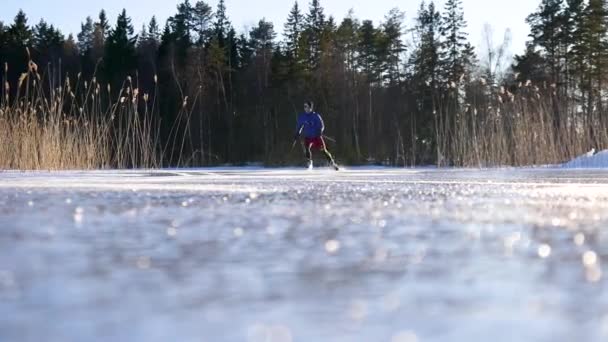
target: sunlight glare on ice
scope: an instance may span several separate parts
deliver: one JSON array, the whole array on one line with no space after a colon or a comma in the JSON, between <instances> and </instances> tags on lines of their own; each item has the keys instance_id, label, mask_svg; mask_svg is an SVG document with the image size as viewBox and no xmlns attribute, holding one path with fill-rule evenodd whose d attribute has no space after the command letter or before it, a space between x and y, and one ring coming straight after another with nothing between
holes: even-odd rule
<instances>
[{"instance_id":1,"label":"sunlight glare on ice","mask_svg":"<svg viewBox=\"0 0 608 342\"><path fill-rule=\"evenodd\" d=\"M538 247L538 253L539 257L544 258L546 258L550 256L551 252L551 248L550 246L546 244L543 244Z\"/></svg>"}]
</instances>

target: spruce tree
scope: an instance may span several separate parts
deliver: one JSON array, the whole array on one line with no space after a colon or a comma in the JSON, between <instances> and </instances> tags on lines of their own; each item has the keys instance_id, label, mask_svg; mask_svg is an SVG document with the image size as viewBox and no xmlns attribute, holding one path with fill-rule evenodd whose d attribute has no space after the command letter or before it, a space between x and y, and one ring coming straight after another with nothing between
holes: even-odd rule
<instances>
[{"instance_id":1,"label":"spruce tree","mask_svg":"<svg viewBox=\"0 0 608 342\"><path fill-rule=\"evenodd\" d=\"M137 46L139 47L145 43L148 39L148 31L145 23L141 25L143 26L142 27L138 36Z\"/></svg>"},{"instance_id":2,"label":"spruce tree","mask_svg":"<svg viewBox=\"0 0 608 342\"><path fill-rule=\"evenodd\" d=\"M461 0L448 0L445 5L444 15L442 19L440 31L442 36L441 51L441 62L443 69L443 80L451 87L457 85L465 73L467 61L467 49L470 47L467 41L466 24L464 17Z\"/></svg>"},{"instance_id":3,"label":"spruce tree","mask_svg":"<svg viewBox=\"0 0 608 342\"><path fill-rule=\"evenodd\" d=\"M92 42L92 46L89 63L95 64L104 57L106 40L107 40L110 28L105 11L102 9L98 16L98 20L94 23L93 27Z\"/></svg>"},{"instance_id":4,"label":"spruce tree","mask_svg":"<svg viewBox=\"0 0 608 342\"><path fill-rule=\"evenodd\" d=\"M160 37L160 42L158 50L158 59L162 66L166 66L167 63L170 58L172 46L174 42L174 38L173 34L171 30L171 21L170 23L171 18L169 18L164 26L163 31Z\"/></svg>"},{"instance_id":5,"label":"spruce tree","mask_svg":"<svg viewBox=\"0 0 608 342\"><path fill-rule=\"evenodd\" d=\"M324 11L320 4L319 0L312 0L309 8L309 12L306 17L305 24L305 35L309 51L309 65L310 69L316 69L320 60L322 35L325 25L325 16Z\"/></svg>"},{"instance_id":6,"label":"spruce tree","mask_svg":"<svg viewBox=\"0 0 608 342\"><path fill-rule=\"evenodd\" d=\"M117 18L116 26L110 30L106 45L105 62L106 72L109 81L117 83L121 81L127 76L135 71L136 65L136 48L137 36L134 36L134 31L130 18L127 16L125 8Z\"/></svg>"},{"instance_id":7,"label":"spruce tree","mask_svg":"<svg viewBox=\"0 0 608 342\"><path fill-rule=\"evenodd\" d=\"M435 10L433 1L427 7L423 1L420 7L416 20L416 24L415 31L417 35L417 49L412 53L410 64L413 69L411 72L416 83L416 87L420 90L428 89L435 90L438 88L440 66L439 62L440 44L440 36L439 27L441 20L440 13Z\"/></svg>"},{"instance_id":8,"label":"spruce tree","mask_svg":"<svg viewBox=\"0 0 608 342\"><path fill-rule=\"evenodd\" d=\"M416 133L423 144L416 148L422 148L424 153L429 154L435 152L438 162L440 158L441 150L437 138L442 126L438 121L439 115L436 100L439 94L440 86L440 29L441 18L432 1L428 6L422 1L417 14L414 31L416 47L410 57L408 75L412 93L412 97L416 126Z\"/></svg>"},{"instance_id":9,"label":"spruce tree","mask_svg":"<svg viewBox=\"0 0 608 342\"><path fill-rule=\"evenodd\" d=\"M400 65L402 55L406 49L402 39L404 15L405 14L396 8L391 10L385 18L385 21L382 25L383 37L382 46L385 51L381 67L385 79L392 83L398 82L401 78Z\"/></svg>"},{"instance_id":10,"label":"spruce tree","mask_svg":"<svg viewBox=\"0 0 608 342\"><path fill-rule=\"evenodd\" d=\"M150 41L155 43L157 45L160 43L161 33L155 16L153 16L150 21L148 25L148 29L147 36Z\"/></svg>"},{"instance_id":11,"label":"spruce tree","mask_svg":"<svg viewBox=\"0 0 608 342\"><path fill-rule=\"evenodd\" d=\"M371 20L364 20L359 28L358 49L358 61L359 69L367 76L369 81L372 82L377 79L377 70L376 68L378 59L377 54L378 33Z\"/></svg>"},{"instance_id":12,"label":"spruce tree","mask_svg":"<svg viewBox=\"0 0 608 342\"><path fill-rule=\"evenodd\" d=\"M231 25L227 15L227 11L226 6L224 0L219 0L215 15L216 20L214 24L214 31L220 45L223 46L225 40L231 28Z\"/></svg>"},{"instance_id":13,"label":"spruce tree","mask_svg":"<svg viewBox=\"0 0 608 342\"><path fill-rule=\"evenodd\" d=\"M39 56L39 62L45 63L54 60L58 60L61 56L61 50L64 43L64 37L62 33L52 25L48 25L42 18L39 23L34 27L32 41L33 47Z\"/></svg>"},{"instance_id":14,"label":"spruce tree","mask_svg":"<svg viewBox=\"0 0 608 342\"><path fill-rule=\"evenodd\" d=\"M63 74L57 75L59 78L64 77L67 75L76 75L81 70L79 64L79 53L76 40L75 40L73 35L70 33L67 37L63 43L62 50L62 61L61 59L62 70L61 70ZM58 82L59 85L63 82Z\"/></svg>"},{"instance_id":15,"label":"spruce tree","mask_svg":"<svg viewBox=\"0 0 608 342\"><path fill-rule=\"evenodd\" d=\"M84 56L84 55L88 56L90 54L93 47L93 21L90 16L86 18L85 23L81 23L81 31L77 34L78 42L77 44L80 54Z\"/></svg>"},{"instance_id":16,"label":"spruce tree","mask_svg":"<svg viewBox=\"0 0 608 342\"><path fill-rule=\"evenodd\" d=\"M25 47L31 44L32 32L30 28L27 24L27 17L21 9L16 16L13 23L8 30L9 42L16 47Z\"/></svg>"},{"instance_id":17,"label":"spruce tree","mask_svg":"<svg viewBox=\"0 0 608 342\"><path fill-rule=\"evenodd\" d=\"M300 39L302 35L304 28L304 18L299 8L298 2L296 1L293 6L289 14L284 26L285 48L288 55L291 59L297 60L298 56L298 51Z\"/></svg>"},{"instance_id":18,"label":"spruce tree","mask_svg":"<svg viewBox=\"0 0 608 342\"><path fill-rule=\"evenodd\" d=\"M354 70L356 66L357 49L359 45L359 36L358 34L360 25L359 21L355 18L352 10L350 10L347 16L344 18L337 31L337 44L339 49L344 52L346 66L348 70Z\"/></svg>"},{"instance_id":19,"label":"spruce tree","mask_svg":"<svg viewBox=\"0 0 608 342\"><path fill-rule=\"evenodd\" d=\"M250 40L245 34L241 34L237 39L237 45L239 48L239 66L241 70L245 70L250 64L253 58L254 52L250 44Z\"/></svg>"},{"instance_id":20,"label":"spruce tree","mask_svg":"<svg viewBox=\"0 0 608 342\"><path fill-rule=\"evenodd\" d=\"M102 36L105 40L109 32L110 26L106 15L105 10L102 9L99 14L98 16L98 20L99 21L95 22L95 26L99 29L102 34Z\"/></svg>"}]
</instances>

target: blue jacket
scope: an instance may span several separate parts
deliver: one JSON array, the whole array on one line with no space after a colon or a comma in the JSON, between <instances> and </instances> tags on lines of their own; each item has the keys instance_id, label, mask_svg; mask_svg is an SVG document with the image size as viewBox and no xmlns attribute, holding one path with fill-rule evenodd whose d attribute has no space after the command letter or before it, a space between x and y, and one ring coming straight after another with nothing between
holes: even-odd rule
<instances>
[{"instance_id":1,"label":"blue jacket","mask_svg":"<svg viewBox=\"0 0 608 342\"><path fill-rule=\"evenodd\" d=\"M300 129L302 129L301 134L306 138L310 138L321 137L323 133L324 129L324 123L320 115L314 111L310 113L303 113L299 114L296 129L296 133L300 133Z\"/></svg>"}]
</instances>

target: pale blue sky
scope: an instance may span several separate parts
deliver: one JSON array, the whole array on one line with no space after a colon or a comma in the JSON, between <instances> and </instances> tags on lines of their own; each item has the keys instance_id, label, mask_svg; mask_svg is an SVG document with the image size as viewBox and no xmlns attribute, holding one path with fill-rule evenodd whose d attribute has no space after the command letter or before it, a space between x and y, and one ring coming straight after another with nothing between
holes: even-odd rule
<instances>
[{"instance_id":1,"label":"pale blue sky","mask_svg":"<svg viewBox=\"0 0 608 342\"><path fill-rule=\"evenodd\" d=\"M72 0L2 0L0 20L10 24L20 8L24 10L28 16L30 24L36 23L42 18L58 27L65 33L77 34L80 29L80 23L89 15L95 19L101 7L105 9L113 25L117 14L125 7L137 31L139 31L143 22L147 22L154 14L164 27L165 20L176 12L176 5L183 0L106 0L102 1ZM512 50L515 54L523 51L529 30L524 21L527 15L537 8L540 0L463 0L471 43L477 47L481 46L483 26L487 23L493 26L495 43L499 43L502 39L505 29L510 28L512 32ZM420 3L418 0L321 0L321 4L324 8L327 15L332 14L339 23L351 7L355 12L355 16L360 19L370 19L377 23L381 21L391 8L397 7L406 12L406 25L411 27ZM293 0L226 0L228 14L238 32L256 24L258 20L264 17L274 23L277 32L281 32L285 20L294 2ZM307 11L309 0L299 0L300 7ZM443 9L444 0L436 0L438 8ZM218 0L207 1L215 10ZM197 0L189 0L194 4Z\"/></svg>"}]
</instances>

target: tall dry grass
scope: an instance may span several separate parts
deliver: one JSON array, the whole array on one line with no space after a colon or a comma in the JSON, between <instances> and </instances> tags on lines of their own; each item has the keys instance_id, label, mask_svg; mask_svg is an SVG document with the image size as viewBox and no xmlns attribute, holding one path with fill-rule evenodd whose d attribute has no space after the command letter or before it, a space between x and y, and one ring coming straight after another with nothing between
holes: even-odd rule
<instances>
[{"instance_id":1,"label":"tall dry grass","mask_svg":"<svg viewBox=\"0 0 608 342\"><path fill-rule=\"evenodd\" d=\"M520 85L516 95L502 88L482 94L468 103L450 119L444 119L438 129L438 160L444 164L469 167L517 166L543 165L561 163L569 160L588 151L592 148L601 149L608 148L608 136L604 119L599 111L594 111L590 114L585 114L572 98L559 97L552 86L538 87L528 82L524 85Z\"/></svg>"},{"instance_id":2,"label":"tall dry grass","mask_svg":"<svg viewBox=\"0 0 608 342\"><path fill-rule=\"evenodd\" d=\"M177 109L177 120L165 142L161 144L160 117L156 108L155 88L151 94L141 92L132 78L128 77L113 97L111 86L99 84L94 76L90 81L81 79L80 74L73 80L68 77L59 84L40 73L36 64L31 60L15 86L3 80L0 104L0 169L33 170L97 169L116 168L158 168L173 160L173 153L181 154L187 134L185 128L191 114L185 98L182 108ZM8 74L8 65L4 64L4 75ZM177 167L183 162L179 157ZM11 87L17 88L11 93ZM154 84L158 83L155 75Z\"/></svg>"},{"instance_id":3,"label":"tall dry grass","mask_svg":"<svg viewBox=\"0 0 608 342\"><path fill-rule=\"evenodd\" d=\"M157 79L151 93L140 91L136 81L129 76L115 92L109 85L101 85L95 78L84 80L78 75L73 79L66 77L60 84L40 73L36 64L31 60L16 84L12 85L2 79L0 102L0 169L43 170L128 168L158 168L168 166L188 166L194 157L186 155L193 107L188 105L188 96L184 96L168 131L161 138L161 119L156 105ZM514 94L500 88L494 90L485 85L477 85L476 96L469 96L464 104L455 107L447 101L435 111L436 157L439 166L451 165L469 167L514 166L551 164L566 161L593 148L599 149L608 148L607 120L600 110L584 111L571 99L559 98L551 86L539 87L526 83ZM192 96L196 104L201 90ZM4 76L9 73L5 64Z\"/></svg>"}]
</instances>

